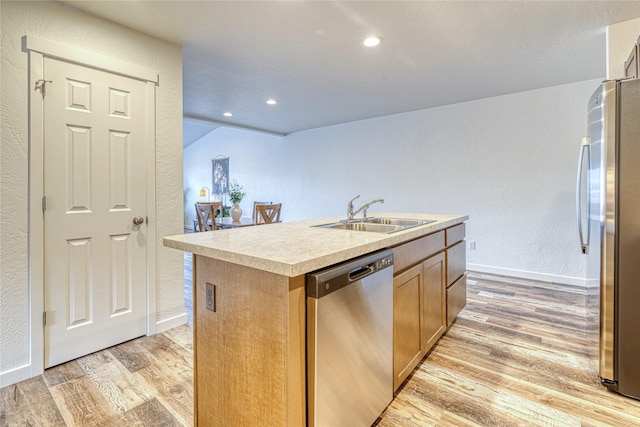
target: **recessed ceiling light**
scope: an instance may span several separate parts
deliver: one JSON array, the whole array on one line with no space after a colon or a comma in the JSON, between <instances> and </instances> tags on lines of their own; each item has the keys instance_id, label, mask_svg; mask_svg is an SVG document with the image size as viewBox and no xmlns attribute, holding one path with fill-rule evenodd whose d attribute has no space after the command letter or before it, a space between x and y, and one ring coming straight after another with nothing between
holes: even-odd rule
<instances>
[{"instance_id":1,"label":"recessed ceiling light","mask_svg":"<svg viewBox=\"0 0 640 427\"><path fill-rule=\"evenodd\" d=\"M370 47L374 47L379 45L382 41L382 37L378 36L371 36L364 39L363 44L365 46Z\"/></svg>"},{"instance_id":2,"label":"recessed ceiling light","mask_svg":"<svg viewBox=\"0 0 640 427\"><path fill-rule=\"evenodd\" d=\"M233 115L234 114L230 112L227 112L223 113L223 116L228 117L232 117Z\"/></svg>"},{"instance_id":3,"label":"recessed ceiling light","mask_svg":"<svg viewBox=\"0 0 640 427\"><path fill-rule=\"evenodd\" d=\"M277 104L277 101L274 99L269 99L265 102L269 105L273 105Z\"/></svg>"}]
</instances>

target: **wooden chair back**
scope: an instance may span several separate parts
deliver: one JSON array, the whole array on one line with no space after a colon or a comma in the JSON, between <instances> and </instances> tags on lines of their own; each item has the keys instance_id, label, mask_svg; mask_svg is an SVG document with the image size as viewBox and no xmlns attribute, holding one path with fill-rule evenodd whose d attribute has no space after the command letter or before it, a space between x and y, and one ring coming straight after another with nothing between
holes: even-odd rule
<instances>
[{"instance_id":1,"label":"wooden chair back","mask_svg":"<svg viewBox=\"0 0 640 427\"><path fill-rule=\"evenodd\" d=\"M216 221L216 213L222 207L222 202L196 202L195 205L196 213L198 221L199 232L217 230L218 228Z\"/></svg>"},{"instance_id":2,"label":"wooden chair back","mask_svg":"<svg viewBox=\"0 0 640 427\"><path fill-rule=\"evenodd\" d=\"M256 210L256 224L267 224L280 222L281 202L276 204L257 204L255 208Z\"/></svg>"},{"instance_id":3,"label":"wooden chair back","mask_svg":"<svg viewBox=\"0 0 640 427\"><path fill-rule=\"evenodd\" d=\"M252 218L252 222L257 225L258 215L256 210L256 206L259 205L265 205L274 203L272 201L266 202L254 201L253 204Z\"/></svg>"}]
</instances>

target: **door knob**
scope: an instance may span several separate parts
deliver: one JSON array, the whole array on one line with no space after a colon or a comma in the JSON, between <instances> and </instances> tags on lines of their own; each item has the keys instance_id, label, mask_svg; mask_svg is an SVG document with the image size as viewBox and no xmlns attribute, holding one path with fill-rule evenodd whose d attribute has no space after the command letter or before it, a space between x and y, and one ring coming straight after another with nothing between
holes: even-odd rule
<instances>
[{"instance_id":1,"label":"door knob","mask_svg":"<svg viewBox=\"0 0 640 427\"><path fill-rule=\"evenodd\" d=\"M141 216L135 216L132 221L134 225L140 225L144 223L145 221L143 217Z\"/></svg>"}]
</instances>

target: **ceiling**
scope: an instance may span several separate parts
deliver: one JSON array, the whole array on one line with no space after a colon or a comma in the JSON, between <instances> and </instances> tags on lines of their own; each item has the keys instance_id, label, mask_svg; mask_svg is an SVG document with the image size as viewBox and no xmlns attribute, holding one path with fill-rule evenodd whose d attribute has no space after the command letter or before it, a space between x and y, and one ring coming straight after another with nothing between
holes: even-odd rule
<instances>
[{"instance_id":1,"label":"ceiling","mask_svg":"<svg viewBox=\"0 0 640 427\"><path fill-rule=\"evenodd\" d=\"M193 127L195 135L222 124L284 134L319 127L597 78L605 77L605 26L640 17L640 1L310 1L81 1L64 3L139 31L183 46L185 131ZM360 43L364 37L371 34L383 36L382 45L367 49ZM264 103L269 97L279 101L274 107ZM226 111L234 113L230 118L222 116Z\"/></svg>"}]
</instances>

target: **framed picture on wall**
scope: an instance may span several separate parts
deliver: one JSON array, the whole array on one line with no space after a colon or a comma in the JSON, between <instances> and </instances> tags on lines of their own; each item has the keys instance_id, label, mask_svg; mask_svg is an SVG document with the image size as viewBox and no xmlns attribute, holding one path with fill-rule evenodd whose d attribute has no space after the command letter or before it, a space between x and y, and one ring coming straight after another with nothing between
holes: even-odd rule
<instances>
[{"instance_id":1,"label":"framed picture on wall","mask_svg":"<svg viewBox=\"0 0 640 427\"><path fill-rule=\"evenodd\" d=\"M213 187L212 193L222 194L226 194L228 192L229 178L229 157L217 156L216 158L212 159Z\"/></svg>"}]
</instances>

